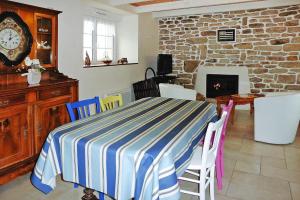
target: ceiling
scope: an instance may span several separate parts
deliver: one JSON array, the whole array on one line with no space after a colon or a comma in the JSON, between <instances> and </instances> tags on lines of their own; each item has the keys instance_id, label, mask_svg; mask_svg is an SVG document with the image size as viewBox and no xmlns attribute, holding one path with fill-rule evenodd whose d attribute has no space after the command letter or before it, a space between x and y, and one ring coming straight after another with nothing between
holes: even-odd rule
<instances>
[{"instance_id":1,"label":"ceiling","mask_svg":"<svg viewBox=\"0 0 300 200\"><path fill-rule=\"evenodd\" d=\"M177 0L150 0L146 1L140 1L135 3L131 3L129 4L135 7L145 6L148 5L159 4L169 2L179 1Z\"/></svg>"},{"instance_id":2,"label":"ceiling","mask_svg":"<svg viewBox=\"0 0 300 200\"><path fill-rule=\"evenodd\" d=\"M241 3L252 2L265 1L263 0L112 0L108 1L110 5L118 7L125 7L123 6L129 7L133 10L138 13L151 12L164 11L182 9L190 8L203 7L221 5L225 5Z\"/></svg>"}]
</instances>

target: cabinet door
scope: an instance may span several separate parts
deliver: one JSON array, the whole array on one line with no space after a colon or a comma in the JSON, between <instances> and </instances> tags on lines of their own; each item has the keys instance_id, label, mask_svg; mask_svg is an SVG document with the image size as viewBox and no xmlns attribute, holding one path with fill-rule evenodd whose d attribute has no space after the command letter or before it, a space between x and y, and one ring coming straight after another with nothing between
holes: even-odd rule
<instances>
[{"instance_id":1,"label":"cabinet door","mask_svg":"<svg viewBox=\"0 0 300 200\"><path fill-rule=\"evenodd\" d=\"M56 34L57 36L56 29L56 16L54 15L49 15L45 14L35 13L34 23L35 23L35 33L36 42L34 46L36 50L36 56L39 60L41 65L45 67L56 67L57 65L56 57L57 55L57 49Z\"/></svg>"},{"instance_id":2,"label":"cabinet door","mask_svg":"<svg viewBox=\"0 0 300 200\"><path fill-rule=\"evenodd\" d=\"M64 105L68 102L71 102L72 97L70 96L66 96L64 97L60 97L46 100L38 102L35 106L35 118L36 116L35 123L35 153L39 153L48 135L51 131L57 127L66 123L69 122L69 116L67 112L66 105Z\"/></svg>"},{"instance_id":3,"label":"cabinet door","mask_svg":"<svg viewBox=\"0 0 300 200\"><path fill-rule=\"evenodd\" d=\"M32 141L30 133L28 130L27 113L27 105L19 105L17 106L11 106L6 108L2 108L0 112L0 169L12 164L23 160L31 156L32 152L32 145L31 141Z\"/></svg>"}]
</instances>

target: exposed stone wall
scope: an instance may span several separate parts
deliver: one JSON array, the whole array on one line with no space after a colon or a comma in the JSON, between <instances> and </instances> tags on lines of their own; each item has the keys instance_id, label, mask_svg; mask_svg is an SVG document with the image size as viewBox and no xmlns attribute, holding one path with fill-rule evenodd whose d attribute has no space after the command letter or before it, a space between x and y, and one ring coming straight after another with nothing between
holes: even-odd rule
<instances>
[{"instance_id":1,"label":"exposed stone wall","mask_svg":"<svg viewBox=\"0 0 300 200\"><path fill-rule=\"evenodd\" d=\"M201 66L247 66L249 70L249 76L251 87L251 91L256 93L263 92L270 92L286 90L300 90L300 3L299 5L259 9L246 10L218 13L198 15L172 17L162 18L159 19L160 52L173 54L173 73L178 75L178 81L186 87L193 88L194 86L198 63ZM216 33L218 29L225 29L227 28L236 28L237 36L236 42L222 42L220 43L216 41Z\"/></svg>"}]
</instances>

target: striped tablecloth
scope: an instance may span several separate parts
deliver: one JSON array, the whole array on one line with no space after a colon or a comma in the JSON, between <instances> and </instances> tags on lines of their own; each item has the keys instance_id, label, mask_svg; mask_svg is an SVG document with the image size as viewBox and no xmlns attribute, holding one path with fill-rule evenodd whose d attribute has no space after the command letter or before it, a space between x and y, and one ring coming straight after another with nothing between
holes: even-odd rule
<instances>
[{"instance_id":1,"label":"striped tablecloth","mask_svg":"<svg viewBox=\"0 0 300 200\"><path fill-rule=\"evenodd\" d=\"M88 188L103 192L118 200L127 200L133 197L138 200L167 199L180 199L179 186L176 178L183 174L191 158L194 148L205 133L208 122L216 120L216 109L214 105L206 102L172 99L158 97L154 98L145 98L120 108L95 115L91 117L58 127L50 133L43 147L31 177L32 183L44 193L48 193L56 187L55 177L61 173L64 180L76 183Z\"/></svg>"}]
</instances>

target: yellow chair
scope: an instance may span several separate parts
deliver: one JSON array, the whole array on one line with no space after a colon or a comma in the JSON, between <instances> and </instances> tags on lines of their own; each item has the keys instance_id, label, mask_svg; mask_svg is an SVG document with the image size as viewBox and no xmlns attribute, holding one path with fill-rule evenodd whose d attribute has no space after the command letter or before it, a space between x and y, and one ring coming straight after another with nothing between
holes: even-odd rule
<instances>
[{"instance_id":1,"label":"yellow chair","mask_svg":"<svg viewBox=\"0 0 300 200\"><path fill-rule=\"evenodd\" d=\"M120 93L119 95L111 96L110 96L103 98L100 99L101 111L104 112L104 111L114 109L116 105L119 107L123 106L123 101L122 96Z\"/></svg>"}]
</instances>

